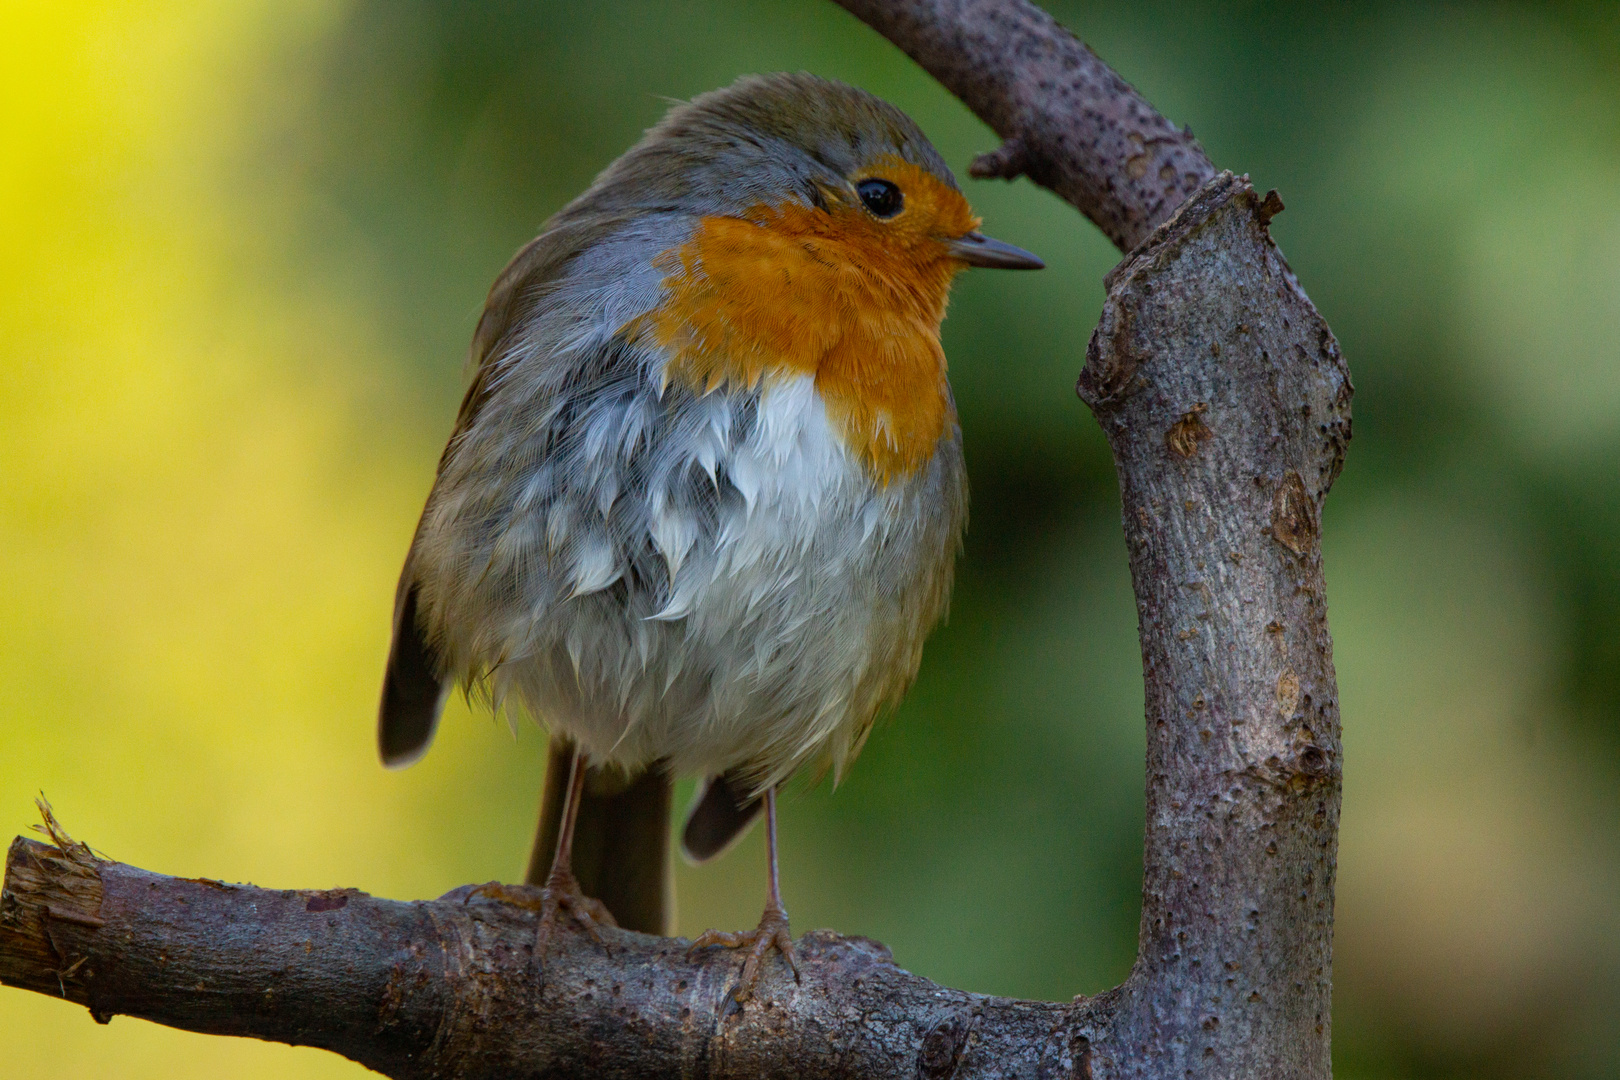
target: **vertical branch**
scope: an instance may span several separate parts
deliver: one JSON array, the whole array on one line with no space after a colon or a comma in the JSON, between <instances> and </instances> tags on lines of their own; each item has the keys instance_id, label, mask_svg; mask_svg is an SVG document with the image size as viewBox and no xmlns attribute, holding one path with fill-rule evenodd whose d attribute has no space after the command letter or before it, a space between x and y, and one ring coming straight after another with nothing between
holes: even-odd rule
<instances>
[{"instance_id":1,"label":"vertical branch","mask_svg":"<svg viewBox=\"0 0 1620 1080\"><path fill-rule=\"evenodd\" d=\"M1121 483L1124 522L1139 613L1148 723L1147 801L1143 904L1137 965L1120 993L1111 1028L1092 1042L1117 1076L1329 1076L1333 888L1340 792L1339 716L1318 540L1320 505L1339 470L1349 434L1350 382L1335 342L1270 240L1265 224L1278 204L1260 200L1245 181L1222 173L1110 276L1109 296L1078 387L1110 438ZM1161 1048L1145 1060L1136 1050L1143 1045Z\"/></svg>"},{"instance_id":2,"label":"vertical branch","mask_svg":"<svg viewBox=\"0 0 1620 1080\"><path fill-rule=\"evenodd\" d=\"M1318 542L1320 506L1341 465L1349 433L1350 382L1335 341L1270 240L1266 225L1282 207L1274 193L1260 200L1245 180L1216 172L1189 132L1179 131L1079 41L1028 0L838 0L918 61L1007 141L974 164L974 176L1027 174L1074 204L1130 255L1108 278L1109 296L1077 388L1107 432L1119 475L1143 652L1148 738L1143 907L1137 963L1127 984L1087 1007L1077 1033L1091 1068L1106 1076L1329 1076L1333 890L1341 772L1338 708Z\"/></svg>"}]
</instances>

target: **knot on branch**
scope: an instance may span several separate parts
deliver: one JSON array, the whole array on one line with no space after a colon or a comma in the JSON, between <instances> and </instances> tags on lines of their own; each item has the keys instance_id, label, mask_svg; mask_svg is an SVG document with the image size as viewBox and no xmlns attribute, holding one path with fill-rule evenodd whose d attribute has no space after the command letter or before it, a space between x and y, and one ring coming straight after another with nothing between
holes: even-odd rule
<instances>
[{"instance_id":1,"label":"knot on branch","mask_svg":"<svg viewBox=\"0 0 1620 1080\"><path fill-rule=\"evenodd\" d=\"M1319 533L1315 500L1309 495L1299 474L1290 469L1276 491L1272 505L1271 533L1274 539L1296 555L1304 555L1315 547Z\"/></svg>"},{"instance_id":2,"label":"knot on branch","mask_svg":"<svg viewBox=\"0 0 1620 1080\"><path fill-rule=\"evenodd\" d=\"M1213 432L1201 417L1208 411L1207 403L1200 402L1186 412L1166 432L1166 446L1173 453L1184 460L1197 455L1200 444L1215 437Z\"/></svg>"},{"instance_id":3,"label":"knot on branch","mask_svg":"<svg viewBox=\"0 0 1620 1080\"><path fill-rule=\"evenodd\" d=\"M1073 1076L1078 1080L1093 1080L1092 1059L1093 1052L1090 1040L1087 1036L1076 1034L1071 1041L1071 1057L1073 1064Z\"/></svg>"},{"instance_id":4,"label":"knot on branch","mask_svg":"<svg viewBox=\"0 0 1620 1080\"><path fill-rule=\"evenodd\" d=\"M1132 388L1140 358L1132 334L1134 314L1131 309L1108 305L1088 344L1085 363L1076 382L1076 393L1100 418L1105 410L1125 397Z\"/></svg>"},{"instance_id":5,"label":"knot on branch","mask_svg":"<svg viewBox=\"0 0 1620 1080\"><path fill-rule=\"evenodd\" d=\"M918 1074L921 1080L947 1080L954 1075L960 1062L975 1020L978 1014L976 1010L953 1013L937 1023L924 1037L918 1058Z\"/></svg>"},{"instance_id":6,"label":"knot on branch","mask_svg":"<svg viewBox=\"0 0 1620 1080\"><path fill-rule=\"evenodd\" d=\"M1262 768L1251 768L1247 773L1277 789L1299 792L1315 788L1335 790L1342 778L1337 753L1308 741L1286 755L1274 755L1265 761Z\"/></svg>"}]
</instances>

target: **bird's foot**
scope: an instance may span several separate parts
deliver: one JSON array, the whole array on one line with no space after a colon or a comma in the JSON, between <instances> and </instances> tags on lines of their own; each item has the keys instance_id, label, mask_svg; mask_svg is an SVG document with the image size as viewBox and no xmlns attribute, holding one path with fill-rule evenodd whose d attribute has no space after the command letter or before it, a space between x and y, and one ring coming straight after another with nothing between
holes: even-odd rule
<instances>
[{"instance_id":1,"label":"bird's foot","mask_svg":"<svg viewBox=\"0 0 1620 1080\"><path fill-rule=\"evenodd\" d=\"M747 1001L756 987L765 955L774 946L791 967L796 982L800 974L787 914L781 906L773 904L766 908L758 927L751 931L729 932L712 929L706 931L695 940L688 949L689 956L699 950L716 945L734 949L746 948L748 953L732 996L739 1004Z\"/></svg>"},{"instance_id":2,"label":"bird's foot","mask_svg":"<svg viewBox=\"0 0 1620 1080\"><path fill-rule=\"evenodd\" d=\"M508 885L492 883L478 887L468 896L484 896L541 914L536 928L535 951L537 957L542 952L563 911L587 931L596 942L606 947L599 930L599 926L617 927L616 921L607 907L598 900L584 895L574 875L566 869L553 869L544 888L538 889L531 885Z\"/></svg>"}]
</instances>

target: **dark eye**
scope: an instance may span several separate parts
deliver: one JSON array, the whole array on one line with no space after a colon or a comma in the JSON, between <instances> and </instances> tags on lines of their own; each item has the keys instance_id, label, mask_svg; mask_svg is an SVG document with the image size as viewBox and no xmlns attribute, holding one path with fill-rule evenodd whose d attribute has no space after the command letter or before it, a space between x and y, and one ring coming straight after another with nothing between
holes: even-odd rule
<instances>
[{"instance_id":1,"label":"dark eye","mask_svg":"<svg viewBox=\"0 0 1620 1080\"><path fill-rule=\"evenodd\" d=\"M863 203L869 211L879 218L890 218L901 210L903 203L902 194L898 186L889 181L878 179L867 179L857 184L857 191Z\"/></svg>"}]
</instances>

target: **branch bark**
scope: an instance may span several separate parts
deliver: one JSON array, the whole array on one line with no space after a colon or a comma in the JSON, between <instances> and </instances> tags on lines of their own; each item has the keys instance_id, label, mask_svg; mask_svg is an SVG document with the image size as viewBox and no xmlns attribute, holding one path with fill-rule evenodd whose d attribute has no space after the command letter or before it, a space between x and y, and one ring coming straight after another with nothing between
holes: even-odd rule
<instances>
[{"instance_id":1,"label":"branch bark","mask_svg":"<svg viewBox=\"0 0 1620 1080\"><path fill-rule=\"evenodd\" d=\"M976 159L969 171L975 178L1028 176L1078 208L1124 252L1134 248L1217 173L1190 130L1176 128L1091 50L1043 10L1023 0L835 0L902 49L1004 139L1001 147Z\"/></svg>"},{"instance_id":2,"label":"branch bark","mask_svg":"<svg viewBox=\"0 0 1620 1080\"><path fill-rule=\"evenodd\" d=\"M801 942L802 983L774 967L746 1007L729 1004L735 957L685 953L685 942L605 930L601 944L578 931L555 934L543 957L533 955L534 915L462 889L434 902L394 903L352 891L282 892L165 877L98 859L71 841L13 843L0 908L0 981L86 1004L100 1020L122 1012L176 1026L326 1047L394 1077L533 1075L823 1077L1328 1077L1333 883L1340 790L1339 720L1318 542L1320 511L1349 441L1350 380L1335 342L1267 234L1281 202L1222 172L1065 30L1023 0L840 0L920 61L1010 141L985 170L1023 170L1065 195L1131 253L1107 278L1108 297L1077 387L1108 435L1118 468L1143 651L1148 731L1145 871L1138 961L1124 985L1095 998L1063 1003L1022 1002L952 991L897 969L878 943L816 931Z\"/></svg>"},{"instance_id":3,"label":"branch bark","mask_svg":"<svg viewBox=\"0 0 1620 1080\"><path fill-rule=\"evenodd\" d=\"M1220 174L1108 277L1109 295L1077 388L1108 434L1119 474L1144 663L1148 741L1143 903L1138 959L1107 1030L1092 1039L1112 1076L1329 1076L1332 914L1341 772L1338 704L1318 539L1321 504L1340 469L1350 433L1351 384L1336 343L1266 233L1276 196L1260 199L1244 179Z\"/></svg>"},{"instance_id":4,"label":"branch bark","mask_svg":"<svg viewBox=\"0 0 1620 1080\"><path fill-rule=\"evenodd\" d=\"M900 1077L993 1074L1067 1070L1068 1005L994 999L940 988L894 966L886 949L876 942L815 931L799 941L801 983L779 965L771 970L745 1009L729 1003L739 962L723 949L686 958L686 942L605 928L601 945L581 931L557 933L541 958L534 956L535 914L513 905L476 897L468 886L435 901L400 903L349 890L283 891L164 876L92 857L80 846L57 847L19 838L11 845L0 917L0 981L86 1005L99 1020L123 1013L198 1032L252 1037L327 1048L395 1078L554 1076Z\"/></svg>"}]
</instances>

